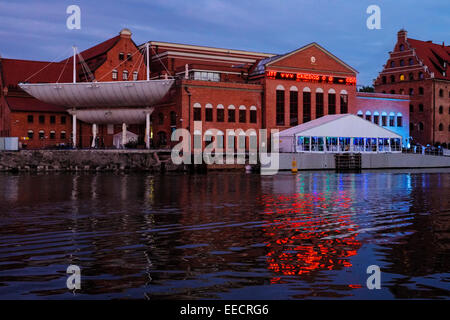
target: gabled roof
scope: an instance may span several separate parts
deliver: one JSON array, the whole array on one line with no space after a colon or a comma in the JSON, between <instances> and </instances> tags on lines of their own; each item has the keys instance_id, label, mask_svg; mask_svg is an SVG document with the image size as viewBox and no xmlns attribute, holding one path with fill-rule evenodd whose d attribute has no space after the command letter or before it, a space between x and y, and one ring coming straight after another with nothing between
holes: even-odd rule
<instances>
[{"instance_id":1,"label":"gabled roof","mask_svg":"<svg viewBox=\"0 0 450 320\"><path fill-rule=\"evenodd\" d=\"M12 59L6 59L2 58L0 61L3 81L5 86L17 86L19 82L40 83L49 83L56 82L59 77L59 82L72 82L72 68L64 63L55 63L39 61L22 60Z\"/></svg>"},{"instance_id":2,"label":"gabled roof","mask_svg":"<svg viewBox=\"0 0 450 320\"><path fill-rule=\"evenodd\" d=\"M434 78L448 80L450 80L450 70L449 66L450 60L450 46L446 46L442 44L437 44L429 42L408 38L407 41L411 47L415 49L416 54L428 68L430 72L434 72ZM444 70L444 62L446 62L447 66ZM445 76L442 74L445 70Z\"/></svg>"},{"instance_id":3,"label":"gabled roof","mask_svg":"<svg viewBox=\"0 0 450 320\"><path fill-rule=\"evenodd\" d=\"M115 44L119 41L120 37L120 35L118 35L101 43L83 51L80 54L83 58L86 61L107 53L109 50L113 48ZM72 61L73 57L70 57L60 62L64 62L67 60Z\"/></svg>"},{"instance_id":4,"label":"gabled roof","mask_svg":"<svg viewBox=\"0 0 450 320\"><path fill-rule=\"evenodd\" d=\"M291 137L297 135L331 137L346 137L375 138L379 137L390 138L401 138L401 136L391 131L359 117L353 114L338 114L334 115L327 115L322 117L279 132L278 137Z\"/></svg>"},{"instance_id":5,"label":"gabled roof","mask_svg":"<svg viewBox=\"0 0 450 320\"><path fill-rule=\"evenodd\" d=\"M283 55L278 56L274 59L272 59L268 60L265 64L265 66L269 66L275 64L275 63L293 55L303 51L311 47L315 47L320 50L340 64L344 66L345 68L350 69L353 73L358 73L358 71L350 66L340 59L318 44L317 45L316 41L305 46L293 51Z\"/></svg>"}]
</instances>

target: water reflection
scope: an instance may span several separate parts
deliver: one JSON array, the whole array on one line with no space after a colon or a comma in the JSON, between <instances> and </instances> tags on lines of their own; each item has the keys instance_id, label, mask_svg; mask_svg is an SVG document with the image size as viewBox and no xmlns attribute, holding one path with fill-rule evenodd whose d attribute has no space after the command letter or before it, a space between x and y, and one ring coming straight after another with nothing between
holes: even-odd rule
<instances>
[{"instance_id":1,"label":"water reflection","mask_svg":"<svg viewBox=\"0 0 450 320\"><path fill-rule=\"evenodd\" d=\"M226 173L202 175L169 175L165 176L94 174L0 175L0 298L184 298L279 299L325 297L371 297L372 293L365 289L365 268L370 264L379 264L383 271L383 287L377 298L449 297L449 288L450 172L425 172L411 173L403 171L383 172L365 172L361 174L337 174L330 172L309 172L296 175L282 174L272 177ZM75 296L65 288L66 269L69 264L81 265L83 279L81 291Z\"/></svg>"}]
</instances>

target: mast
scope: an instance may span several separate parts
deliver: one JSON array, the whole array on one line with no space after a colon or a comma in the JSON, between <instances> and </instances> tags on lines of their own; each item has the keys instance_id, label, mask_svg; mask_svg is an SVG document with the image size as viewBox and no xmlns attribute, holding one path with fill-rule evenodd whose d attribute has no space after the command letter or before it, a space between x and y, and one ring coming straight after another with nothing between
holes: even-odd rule
<instances>
[{"instance_id":1,"label":"mast","mask_svg":"<svg viewBox=\"0 0 450 320\"><path fill-rule=\"evenodd\" d=\"M76 83L76 52L77 50L76 46L73 46L73 83Z\"/></svg>"},{"instance_id":2,"label":"mast","mask_svg":"<svg viewBox=\"0 0 450 320\"><path fill-rule=\"evenodd\" d=\"M151 80L150 79L149 62L150 58L149 60L149 42L147 42L146 45L146 54L147 70L146 68L147 74L147 81Z\"/></svg>"}]
</instances>

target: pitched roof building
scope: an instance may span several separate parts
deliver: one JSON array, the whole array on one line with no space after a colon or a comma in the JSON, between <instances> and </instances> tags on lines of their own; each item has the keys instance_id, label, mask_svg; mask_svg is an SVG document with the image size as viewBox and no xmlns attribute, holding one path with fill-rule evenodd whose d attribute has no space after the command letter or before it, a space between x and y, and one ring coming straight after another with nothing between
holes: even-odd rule
<instances>
[{"instance_id":1,"label":"pitched roof building","mask_svg":"<svg viewBox=\"0 0 450 320\"><path fill-rule=\"evenodd\" d=\"M398 38L393 50L389 54L389 58L374 83L376 92L408 94L410 98L410 130L413 140L421 144L450 144L450 47L443 42L439 44L428 41L417 40L407 37L407 31L402 29L398 33Z\"/></svg>"}]
</instances>

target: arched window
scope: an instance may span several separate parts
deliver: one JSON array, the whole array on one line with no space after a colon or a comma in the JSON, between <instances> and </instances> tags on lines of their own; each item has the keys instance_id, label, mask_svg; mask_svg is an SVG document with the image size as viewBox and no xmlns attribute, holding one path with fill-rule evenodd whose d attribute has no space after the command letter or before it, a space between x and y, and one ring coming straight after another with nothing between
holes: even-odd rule
<instances>
[{"instance_id":1,"label":"arched window","mask_svg":"<svg viewBox=\"0 0 450 320\"><path fill-rule=\"evenodd\" d=\"M391 127L395 127L395 113L391 112L390 111L389 118L389 126Z\"/></svg>"},{"instance_id":2,"label":"arched window","mask_svg":"<svg viewBox=\"0 0 450 320\"><path fill-rule=\"evenodd\" d=\"M290 126L294 126L298 125L298 89L295 85L290 88L290 98L289 102L290 106L289 110L290 118L289 122Z\"/></svg>"},{"instance_id":3,"label":"arched window","mask_svg":"<svg viewBox=\"0 0 450 320\"><path fill-rule=\"evenodd\" d=\"M395 63L396 62L392 61L390 63L391 68L395 67Z\"/></svg>"},{"instance_id":4,"label":"arched window","mask_svg":"<svg viewBox=\"0 0 450 320\"><path fill-rule=\"evenodd\" d=\"M172 126L176 126L176 113L175 111L171 111L170 114L170 125Z\"/></svg>"},{"instance_id":5,"label":"arched window","mask_svg":"<svg viewBox=\"0 0 450 320\"><path fill-rule=\"evenodd\" d=\"M400 62L400 66L404 66L405 64L403 59L401 59Z\"/></svg>"},{"instance_id":6,"label":"arched window","mask_svg":"<svg viewBox=\"0 0 450 320\"><path fill-rule=\"evenodd\" d=\"M397 113L397 127L403 127L403 118L402 113Z\"/></svg>"},{"instance_id":7,"label":"arched window","mask_svg":"<svg viewBox=\"0 0 450 320\"><path fill-rule=\"evenodd\" d=\"M375 111L373 117L373 123L377 124L378 126L379 124L379 117L380 119L379 112L377 111Z\"/></svg>"},{"instance_id":8,"label":"arched window","mask_svg":"<svg viewBox=\"0 0 450 320\"><path fill-rule=\"evenodd\" d=\"M217 118L217 122L224 122L224 106L222 104L218 104L220 105L217 105L217 115L216 113Z\"/></svg>"},{"instance_id":9,"label":"arched window","mask_svg":"<svg viewBox=\"0 0 450 320\"><path fill-rule=\"evenodd\" d=\"M444 95L444 91L445 90L441 89L439 91L439 97L443 97Z\"/></svg>"},{"instance_id":10,"label":"arched window","mask_svg":"<svg viewBox=\"0 0 450 320\"><path fill-rule=\"evenodd\" d=\"M201 108L201 107L200 103L195 103L193 107L194 111L193 109L194 115L194 121L202 121Z\"/></svg>"},{"instance_id":11,"label":"arched window","mask_svg":"<svg viewBox=\"0 0 450 320\"><path fill-rule=\"evenodd\" d=\"M400 82L401 81L404 81L405 79L404 73L403 75L402 73L399 77Z\"/></svg>"},{"instance_id":12,"label":"arched window","mask_svg":"<svg viewBox=\"0 0 450 320\"><path fill-rule=\"evenodd\" d=\"M419 72L418 77L419 75L419 79L424 79L424 75L423 72Z\"/></svg>"},{"instance_id":13,"label":"arched window","mask_svg":"<svg viewBox=\"0 0 450 320\"><path fill-rule=\"evenodd\" d=\"M39 133L39 139L43 140L45 138L45 134L43 130L40 130Z\"/></svg>"},{"instance_id":14,"label":"arched window","mask_svg":"<svg viewBox=\"0 0 450 320\"><path fill-rule=\"evenodd\" d=\"M123 80L126 81L128 80L128 72L129 71L125 70L123 72Z\"/></svg>"},{"instance_id":15,"label":"arched window","mask_svg":"<svg viewBox=\"0 0 450 320\"><path fill-rule=\"evenodd\" d=\"M34 133L33 130L28 130L28 137L31 141L34 137Z\"/></svg>"},{"instance_id":16,"label":"arched window","mask_svg":"<svg viewBox=\"0 0 450 320\"><path fill-rule=\"evenodd\" d=\"M118 78L118 71L114 69L112 72L112 78L113 80L117 80Z\"/></svg>"},{"instance_id":17,"label":"arched window","mask_svg":"<svg viewBox=\"0 0 450 320\"><path fill-rule=\"evenodd\" d=\"M311 90L309 87L305 87L303 90L303 123L310 121L312 119L311 116Z\"/></svg>"},{"instance_id":18,"label":"arched window","mask_svg":"<svg viewBox=\"0 0 450 320\"><path fill-rule=\"evenodd\" d=\"M383 126L387 126L387 114L386 112L382 112L381 117L381 125Z\"/></svg>"},{"instance_id":19,"label":"arched window","mask_svg":"<svg viewBox=\"0 0 450 320\"><path fill-rule=\"evenodd\" d=\"M319 118L323 116L324 114L324 92L322 88L317 88L316 91L316 118Z\"/></svg>"},{"instance_id":20,"label":"arched window","mask_svg":"<svg viewBox=\"0 0 450 320\"><path fill-rule=\"evenodd\" d=\"M160 112L158 115L158 124L160 125L164 124L164 114Z\"/></svg>"},{"instance_id":21,"label":"arched window","mask_svg":"<svg viewBox=\"0 0 450 320\"><path fill-rule=\"evenodd\" d=\"M391 83L395 83L395 76L393 75L390 76L391 82Z\"/></svg>"},{"instance_id":22,"label":"arched window","mask_svg":"<svg viewBox=\"0 0 450 320\"><path fill-rule=\"evenodd\" d=\"M138 79L138 73L139 72L135 71L133 73L133 81L137 81Z\"/></svg>"},{"instance_id":23,"label":"arched window","mask_svg":"<svg viewBox=\"0 0 450 320\"><path fill-rule=\"evenodd\" d=\"M415 59L411 58L409 60L409 65L413 65L414 64L414 60Z\"/></svg>"},{"instance_id":24,"label":"arched window","mask_svg":"<svg viewBox=\"0 0 450 320\"><path fill-rule=\"evenodd\" d=\"M345 114L348 113L348 94L346 90L341 90L340 95L340 112L341 114Z\"/></svg>"},{"instance_id":25,"label":"arched window","mask_svg":"<svg viewBox=\"0 0 450 320\"><path fill-rule=\"evenodd\" d=\"M336 114L336 93L334 89L329 89L328 94L328 114Z\"/></svg>"},{"instance_id":26,"label":"arched window","mask_svg":"<svg viewBox=\"0 0 450 320\"><path fill-rule=\"evenodd\" d=\"M235 106L233 105L229 105L228 108L228 122L230 123L234 123L236 121L235 116Z\"/></svg>"},{"instance_id":27,"label":"arched window","mask_svg":"<svg viewBox=\"0 0 450 320\"><path fill-rule=\"evenodd\" d=\"M214 121L213 120L213 108L212 104L209 104L209 103L205 105L205 121L210 122Z\"/></svg>"},{"instance_id":28,"label":"arched window","mask_svg":"<svg viewBox=\"0 0 450 320\"><path fill-rule=\"evenodd\" d=\"M370 111L366 111L365 115L365 119L368 121L372 121L371 111L370 113Z\"/></svg>"},{"instance_id":29,"label":"arched window","mask_svg":"<svg viewBox=\"0 0 450 320\"><path fill-rule=\"evenodd\" d=\"M423 112L424 111L424 107L423 104L419 104L419 112Z\"/></svg>"},{"instance_id":30,"label":"arched window","mask_svg":"<svg viewBox=\"0 0 450 320\"><path fill-rule=\"evenodd\" d=\"M438 129L440 130L438 131L443 131L443 125L444 124L440 123Z\"/></svg>"},{"instance_id":31,"label":"arched window","mask_svg":"<svg viewBox=\"0 0 450 320\"><path fill-rule=\"evenodd\" d=\"M242 104L239 108L239 123L246 123L246 107L243 105Z\"/></svg>"},{"instance_id":32,"label":"arched window","mask_svg":"<svg viewBox=\"0 0 450 320\"><path fill-rule=\"evenodd\" d=\"M257 123L257 110L256 106L251 106L250 109L250 123Z\"/></svg>"},{"instance_id":33,"label":"arched window","mask_svg":"<svg viewBox=\"0 0 450 320\"><path fill-rule=\"evenodd\" d=\"M404 46L402 43L399 47L400 51L404 51Z\"/></svg>"},{"instance_id":34,"label":"arched window","mask_svg":"<svg viewBox=\"0 0 450 320\"><path fill-rule=\"evenodd\" d=\"M364 116L363 112L361 111L363 110L359 110L357 113L357 116L361 118L365 117Z\"/></svg>"},{"instance_id":35,"label":"arched window","mask_svg":"<svg viewBox=\"0 0 450 320\"><path fill-rule=\"evenodd\" d=\"M285 125L284 115L285 111L285 91L283 86L279 84L276 88L276 125L283 126Z\"/></svg>"},{"instance_id":36,"label":"arched window","mask_svg":"<svg viewBox=\"0 0 450 320\"><path fill-rule=\"evenodd\" d=\"M424 124L421 122L419 122L418 127L419 131L423 131L424 129Z\"/></svg>"},{"instance_id":37,"label":"arched window","mask_svg":"<svg viewBox=\"0 0 450 320\"><path fill-rule=\"evenodd\" d=\"M443 106L440 106L439 109L439 114L443 114Z\"/></svg>"}]
</instances>

